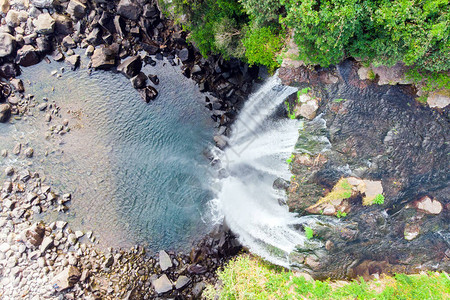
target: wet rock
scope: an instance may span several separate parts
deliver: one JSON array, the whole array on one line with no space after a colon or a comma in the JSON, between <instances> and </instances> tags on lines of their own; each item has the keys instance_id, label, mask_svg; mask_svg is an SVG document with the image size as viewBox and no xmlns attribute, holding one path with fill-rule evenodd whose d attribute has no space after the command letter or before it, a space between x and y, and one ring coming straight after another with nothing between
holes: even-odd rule
<instances>
[{"instance_id":1,"label":"wet rock","mask_svg":"<svg viewBox=\"0 0 450 300\"><path fill-rule=\"evenodd\" d=\"M157 91L154 87L150 86L147 86L146 88L139 90L139 94L140 93L142 98L148 103L153 100L158 96L158 92Z\"/></svg>"},{"instance_id":2,"label":"wet rock","mask_svg":"<svg viewBox=\"0 0 450 300\"><path fill-rule=\"evenodd\" d=\"M162 271L165 271L173 266L172 261L169 255L164 250L160 250L162 251L159 251L159 263Z\"/></svg>"},{"instance_id":3,"label":"wet rock","mask_svg":"<svg viewBox=\"0 0 450 300\"><path fill-rule=\"evenodd\" d=\"M59 292L67 289L71 287L79 281L81 274L80 272L76 267L72 266L68 266L61 272L55 276L52 282L52 284L55 289L55 290Z\"/></svg>"},{"instance_id":4,"label":"wet rock","mask_svg":"<svg viewBox=\"0 0 450 300\"><path fill-rule=\"evenodd\" d=\"M444 108L450 105L450 95L447 94L442 92L435 92L433 93L427 97L427 103L430 107L437 108Z\"/></svg>"},{"instance_id":5,"label":"wet rock","mask_svg":"<svg viewBox=\"0 0 450 300\"><path fill-rule=\"evenodd\" d=\"M432 214L437 215L441 213L443 208L442 204L438 201L427 196L424 197L414 202L413 205L416 209L420 210L428 214Z\"/></svg>"},{"instance_id":6,"label":"wet rock","mask_svg":"<svg viewBox=\"0 0 450 300\"><path fill-rule=\"evenodd\" d=\"M289 188L290 184L290 183L282 178L278 178L274 181L273 186L273 188L279 190L285 190Z\"/></svg>"},{"instance_id":7,"label":"wet rock","mask_svg":"<svg viewBox=\"0 0 450 300\"><path fill-rule=\"evenodd\" d=\"M173 286L171 281L169 279L166 274L163 274L162 276L152 282L153 286L155 290L158 294L163 294L168 292L172 290Z\"/></svg>"},{"instance_id":8,"label":"wet rock","mask_svg":"<svg viewBox=\"0 0 450 300\"><path fill-rule=\"evenodd\" d=\"M0 57L4 57L9 55L14 52L16 43L15 38L11 35L7 33L0 33Z\"/></svg>"},{"instance_id":9,"label":"wet rock","mask_svg":"<svg viewBox=\"0 0 450 300\"><path fill-rule=\"evenodd\" d=\"M404 239L410 241L414 239L419 235L420 231L420 226L417 224L407 224L405 225L404 234Z\"/></svg>"},{"instance_id":10,"label":"wet rock","mask_svg":"<svg viewBox=\"0 0 450 300\"><path fill-rule=\"evenodd\" d=\"M218 148L219 147L220 149L224 149L226 147L227 143L227 138L224 136L223 135L221 136L216 135L215 137L214 135L214 140Z\"/></svg>"},{"instance_id":11,"label":"wet rock","mask_svg":"<svg viewBox=\"0 0 450 300\"><path fill-rule=\"evenodd\" d=\"M143 72L140 72L139 74L131 78L130 80L132 84L135 89L141 89L145 87L146 87L147 77Z\"/></svg>"},{"instance_id":12,"label":"wet rock","mask_svg":"<svg viewBox=\"0 0 450 300\"><path fill-rule=\"evenodd\" d=\"M36 32L41 34L48 35L53 33L54 31L55 21L51 16L50 14L46 13L42 14L40 14L36 20L34 22Z\"/></svg>"},{"instance_id":13,"label":"wet rock","mask_svg":"<svg viewBox=\"0 0 450 300\"><path fill-rule=\"evenodd\" d=\"M191 280L191 279L186 276L183 275L178 278L176 283L175 285L175 289L180 290L181 290L186 287L186 286L190 284Z\"/></svg>"},{"instance_id":14,"label":"wet rock","mask_svg":"<svg viewBox=\"0 0 450 300\"><path fill-rule=\"evenodd\" d=\"M102 47L95 49L95 50L91 58L91 63L93 68L98 69L109 69L115 66L116 58L116 54L113 50L108 47Z\"/></svg>"},{"instance_id":15,"label":"wet rock","mask_svg":"<svg viewBox=\"0 0 450 300\"><path fill-rule=\"evenodd\" d=\"M371 70L372 70L374 74L378 75L379 79L378 84L381 85L385 85L408 84L412 84L412 80L406 79L406 72L411 68L406 66L402 63L398 63L391 67L382 66L376 67L372 66Z\"/></svg>"},{"instance_id":16,"label":"wet rock","mask_svg":"<svg viewBox=\"0 0 450 300\"><path fill-rule=\"evenodd\" d=\"M117 70L125 75L129 78L133 77L139 74L140 71L142 67L142 61L140 56L134 56L128 58L122 62L118 65Z\"/></svg>"},{"instance_id":17,"label":"wet rock","mask_svg":"<svg viewBox=\"0 0 450 300\"><path fill-rule=\"evenodd\" d=\"M7 78L17 77L21 73L20 70L19 66L13 63L5 63L0 66L0 76Z\"/></svg>"},{"instance_id":18,"label":"wet rock","mask_svg":"<svg viewBox=\"0 0 450 300\"><path fill-rule=\"evenodd\" d=\"M25 152L26 157L30 158L33 157L34 153L34 149L30 147L26 149Z\"/></svg>"},{"instance_id":19,"label":"wet rock","mask_svg":"<svg viewBox=\"0 0 450 300\"><path fill-rule=\"evenodd\" d=\"M148 77L153 84L158 85L159 83L159 77L158 79L157 75L155 75L149 74Z\"/></svg>"},{"instance_id":20,"label":"wet rock","mask_svg":"<svg viewBox=\"0 0 450 300\"><path fill-rule=\"evenodd\" d=\"M123 17L131 20L136 21L139 17L141 13L141 7L139 6L135 3L130 0L121 0L118 5L117 8L117 13Z\"/></svg>"},{"instance_id":21,"label":"wet rock","mask_svg":"<svg viewBox=\"0 0 450 300\"><path fill-rule=\"evenodd\" d=\"M86 13L86 6L82 3L80 1L74 0L70 0L70 1L67 7L67 13L69 13L73 19L79 19L83 18Z\"/></svg>"},{"instance_id":22,"label":"wet rock","mask_svg":"<svg viewBox=\"0 0 450 300\"><path fill-rule=\"evenodd\" d=\"M88 56L92 56L95 50L95 47L91 45L90 45L86 48L85 55Z\"/></svg>"},{"instance_id":23,"label":"wet rock","mask_svg":"<svg viewBox=\"0 0 450 300\"><path fill-rule=\"evenodd\" d=\"M22 48L17 51L16 62L20 65L26 67L36 64L40 61L37 49L34 46L30 45L24 45Z\"/></svg>"},{"instance_id":24,"label":"wet rock","mask_svg":"<svg viewBox=\"0 0 450 300\"><path fill-rule=\"evenodd\" d=\"M9 120L11 113L11 106L8 104L0 104L0 122L5 122Z\"/></svg>"},{"instance_id":25,"label":"wet rock","mask_svg":"<svg viewBox=\"0 0 450 300\"><path fill-rule=\"evenodd\" d=\"M311 99L303 103L301 103L296 106L296 110L295 115L297 117L301 116L309 120L311 120L315 118L318 107L319 109L318 101L315 99Z\"/></svg>"}]
</instances>

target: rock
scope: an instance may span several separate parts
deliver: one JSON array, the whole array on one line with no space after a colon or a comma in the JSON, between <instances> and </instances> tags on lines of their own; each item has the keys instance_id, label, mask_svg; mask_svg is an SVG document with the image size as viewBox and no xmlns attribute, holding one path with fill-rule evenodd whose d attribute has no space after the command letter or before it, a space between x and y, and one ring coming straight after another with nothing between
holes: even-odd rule
<instances>
[{"instance_id":1,"label":"rock","mask_svg":"<svg viewBox=\"0 0 450 300\"><path fill-rule=\"evenodd\" d=\"M36 32L39 33L46 35L52 34L54 31L55 24L55 20L52 18L50 14L46 13L42 14L40 14L36 20L34 22Z\"/></svg>"},{"instance_id":2,"label":"rock","mask_svg":"<svg viewBox=\"0 0 450 300\"><path fill-rule=\"evenodd\" d=\"M442 204L438 201L427 196L424 197L414 202L413 205L416 209L420 210L428 214L432 214L437 215L441 213L443 208Z\"/></svg>"},{"instance_id":3,"label":"rock","mask_svg":"<svg viewBox=\"0 0 450 300\"><path fill-rule=\"evenodd\" d=\"M38 63L39 61L38 51L36 50L34 46L30 45L24 45L22 48L17 51L16 62L20 65L26 67L33 65Z\"/></svg>"},{"instance_id":4,"label":"rock","mask_svg":"<svg viewBox=\"0 0 450 300\"><path fill-rule=\"evenodd\" d=\"M11 113L11 106L8 104L0 104L0 122L7 122L10 117Z\"/></svg>"},{"instance_id":5,"label":"rock","mask_svg":"<svg viewBox=\"0 0 450 300\"><path fill-rule=\"evenodd\" d=\"M9 55L14 52L16 43L15 38L11 35L7 33L0 33L0 57L4 57Z\"/></svg>"},{"instance_id":6,"label":"rock","mask_svg":"<svg viewBox=\"0 0 450 300\"><path fill-rule=\"evenodd\" d=\"M378 75L379 78L378 85L385 85L408 84L412 84L412 80L406 79L406 72L411 68L406 66L402 63L398 63L391 67L382 66L376 67L370 67L374 74Z\"/></svg>"},{"instance_id":7,"label":"rock","mask_svg":"<svg viewBox=\"0 0 450 300\"><path fill-rule=\"evenodd\" d=\"M27 170L22 170L19 174L20 180L23 182L27 182L31 177L31 175L29 171Z\"/></svg>"},{"instance_id":8,"label":"rock","mask_svg":"<svg viewBox=\"0 0 450 300\"><path fill-rule=\"evenodd\" d=\"M116 65L115 64L116 58L116 53L108 47L102 47L95 49L91 58L91 63L93 68L98 69L107 69L111 68Z\"/></svg>"},{"instance_id":9,"label":"rock","mask_svg":"<svg viewBox=\"0 0 450 300\"><path fill-rule=\"evenodd\" d=\"M132 84L135 89L140 89L145 87L146 86L147 76L142 72L139 73L139 74L130 79L130 80Z\"/></svg>"},{"instance_id":10,"label":"rock","mask_svg":"<svg viewBox=\"0 0 450 300\"><path fill-rule=\"evenodd\" d=\"M414 239L419 235L420 231L420 226L417 224L406 224L404 230L404 238L409 241L413 240Z\"/></svg>"},{"instance_id":11,"label":"rock","mask_svg":"<svg viewBox=\"0 0 450 300\"><path fill-rule=\"evenodd\" d=\"M158 92L157 91L154 87L150 86L147 86L146 88L139 90L139 94L140 93L142 98L148 103L153 100L158 96Z\"/></svg>"},{"instance_id":12,"label":"rock","mask_svg":"<svg viewBox=\"0 0 450 300\"><path fill-rule=\"evenodd\" d=\"M70 233L67 239L68 241L71 245L75 245L76 244L78 239L77 238L75 234L71 233L71 235Z\"/></svg>"},{"instance_id":13,"label":"rock","mask_svg":"<svg viewBox=\"0 0 450 300\"><path fill-rule=\"evenodd\" d=\"M2 63L4 64L0 65L0 76L7 78L17 77L21 73L20 70L19 66L13 63Z\"/></svg>"},{"instance_id":14,"label":"rock","mask_svg":"<svg viewBox=\"0 0 450 300\"><path fill-rule=\"evenodd\" d=\"M45 111L47 108L48 104L45 102L42 103L38 105L38 109L41 111Z\"/></svg>"},{"instance_id":15,"label":"rock","mask_svg":"<svg viewBox=\"0 0 450 300\"><path fill-rule=\"evenodd\" d=\"M70 1L67 7L67 13L71 15L71 17L75 19L79 19L83 18L86 13L86 6L82 3L80 1L74 0L70 0Z\"/></svg>"},{"instance_id":16,"label":"rock","mask_svg":"<svg viewBox=\"0 0 450 300\"><path fill-rule=\"evenodd\" d=\"M188 285L191 281L191 279L186 276L183 275L178 278L176 283L175 285L175 289L180 290L181 290Z\"/></svg>"},{"instance_id":17,"label":"rock","mask_svg":"<svg viewBox=\"0 0 450 300\"><path fill-rule=\"evenodd\" d=\"M19 92L24 92L25 88L24 90L24 85L22 80L21 79L13 78L15 79L11 79L10 82L13 86L16 91Z\"/></svg>"},{"instance_id":18,"label":"rock","mask_svg":"<svg viewBox=\"0 0 450 300\"><path fill-rule=\"evenodd\" d=\"M19 12L15 10L9 10L9 11L6 16L5 19L6 24L10 27L16 27L20 25L20 19Z\"/></svg>"},{"instance_id":19,"label":"rock","mask_svg":"<svg viewBox=\"0 0 450 300\"><path fill-rule=\"evenodd\" d=\"M45 232L45 227L43 223L35 223L29 228L25 230L22 234L22 239L28 244L35 247L39 247L41 244L43 240Z\"/></svg>"},{"instance_id":20,"label":"rock","mask_svg":"<svg viewBox=\"0 0 450 300\"><path fill-rule=\"evenodd\" d=\"M72 27L72 22L70 18L70 17L56 13L52 15L55 21L55 33L61 35L68 35L72 33L73 31Z\"/></svg>"},{"instance_id":21,"label":"rock","mask_svg":"<svg viewBox=\"0 0 450 300\"><path fill-rule=\"evenodd\" d=\"M52 247L54 242L52 237L50 236L45 236L40 246L39 250L43 253Z\"/></svg>"},{"instance_id":22,"label":"rock","mask_svg":"<svg viewBox=\"0 0 450 300\"><path fill-rule=\"evenodd\" d=\"M75 231L75 234L78 239L84 236L84 233L81 231Z\"/></svg>"},{"instance_id":23,"label":"rock","mask_svg":"<svg viewBox=\"0 0 450 300\"><path fill-rule=\"evenodd\" d=\"M77 47L76 43L75 42L71 36L69 35L68 35L64 37L62 41L62 45L67 48L72 49Z\"/></svg>"},{"instance_id":24,"label":"rock","mask_svg":"<svg viewBox=\"0 0 450 300\"><path fill-rule=\"evenodd\" d=\"M11 193L13 188L13 186L12 182L7 181L5 182L4 182L2 190L3 191L7 193Z\"/></svg>"},{"instance_id":25,"label":"rock","mask_svg":"<svg viewBox=\"0 0 450 300\"><path fill-rule=\"evenodd\" d=\"M86 38L85 41L90 44L95 46L100 44L102 42L101 37L101 31L99 27L96 27L92 29L92 30Z\"/></svg>"},{"instance_id":26,"label":"rock","mask_svg":"<svg viewBox=\"0 0 450 300\"><path fill-rule=\"evenodd\" d=\"M118 5L117 8L117 13L123 17L134 21L138 20L139 17L141 13L141 8L135 3L134 3L130 0L121 0Z\"/></svg>"},{"instance_id":27,"label":"rock","mask_svg":"<svg viewBox=\"0 0 450 300\"><path fill-rule=\"evenodd\" d=\"M213 137L215 138L213 138L218 148L219 147L220 149L224 149L226 147L227 143L227 138L225 136L221 135L222 136L217 135L215 136Z\"/></svg>"},{"instance_id":28,"label":"rock","mask_svg":"<svg viewBox=\"0 0 450 300\"><path fill-rule=\"evenodd\" d=\"M168 278L166 274L163 274L162 276L152 282L153 286L155 290L158 294L163 294L168 292L172 290L173 286L171 281Z\"/></svg>"},{"instance_id":29,"label":"rock","mask_svg":"<svg viewBox=\"0 0 450 300\"><path fill-rule=\"evenodd\" d=\"M0 245L0 252L5 253L10 250L11 247L9 243L4 243Z\"/></svg>"},{"instance_id":30,"label":"rock","mask_svg":"<svg viewBox=\"0 0 450 300\"><path fill-rule=\"evenodd\" d=\"M192 294L194 299L200 299L202 293L206 286L204 282L199 282L195 284L192 290Z\"/></svg>"},{"instance_id":31,"label":"rock","mask_svg":"<svg viewBox=\"0 0 450 300\"><path fill-rule=\"evenodd\" d=\"M54 1L55 0L30 0L31 4L36 7L39 8L48 8L53 7Z\"/></svg>"},{"instance_id":32,"label":"rock","mask_svg":"<svg viewBox=\"0 0 450 300\"><path fill-rule=\"evenodd\" d=\"M437 108L443 108L447 107L450 103L450 95L447 93L439 92L430 93L432 94L427 97L427 103L430 107Z\"/></svg>"},{"instance_id":33,"label":"rock","mask_svg":"<svg viewBox=\"0 0 450 300\"><path fill-rule=\"evenodd\" d=\"M20 99L18 97L14 96L10 96L8 99L8 103L12 105L18 105L20 103Z\"/></svg>"},{"instance_id":34,"label":"rock","mask_svg":"<svg viewBox=\"0 0 450 300\"><path fill-rule=\"evenodd\" d=\"M26 157L30 158L33 157L34 153L34 149L30 147L26 149L25 152Z\"/></svg>"},{"instance_id":35,"label":"rock","mask_svg":"<svg viewBox=\"0 0 450 300\"><path fill-rule=\"evenodd\" d=\"M382 194L383 192L382 182L380 181L363 180L363 186L359 188L359 190L362 194L366 194L365 195L363 199L363 203L364 205L368 205L372 204L377 195Z\"/></svg>"},{"instance_id":36,"label":"rock","mask_svg":"<svg viewBox=\"0 0 450 300\"><path fill-rule=\"evenodd\" d=\"M22 146L20 143L18 143L14 146L13 150L13 154L18 155L20 154Z\"/></svg>"},{"instance_id":37,"label":"rock","mask_svg":"<svg viewBox=\"0 0 450 300\"><path fill-rule=\"evenodd\" d=\"M183 48L178 54L178 56L182 62L182 63L186 63L192 60L192 56L190 50L187 48Z\"/></svg>"},{"instance_id":38,"label":"rock","mask_svg":"<svg viewBox=\"0 0 450 300\"><path fill-rule=\"evenodd\" d=\"M14 173L14 168L12 166L8 166L7 168L6 166L5 173L7 176L12 176Z\"/></svg>"},{"instance_id":39,"label":"rock","mask_svg":"<svg viewBox=\"0 0 450 300\"><path fill-rule=\"evenodd\" d=\"M79 270L76 267L72 266L68 266L61 272L57 275L56 275L52 281L52 284L56 291L60 292L69 288L79 281L81 274Z\"/></svg>"},{"instance_id":40,"label":"rock","mask_svg":"<svg viewBox=\"0 0 450 300\"><path fill-rule=\"evenodd\" d=\"M8 155L8 151L6 149L2 149L1 154L2 157L7 157Z\"/></svg>"},{"instance_id":41,"label":"rock","mask_svg":"<svg viewBox=\"0 0 450 300\"><path fill-rule=\"evenodd\" d=\"M74 70L80 65L80 55L72 55L67 57L66 57L65 61L69 63L71 65L71 69Z\"/></svg>"},{"instance_id":42,"label":"rock","mask_svg":"<svg viewBox=\"0 0 450 300\"><path fill-rule=\"evenodd\" d=\"M85 55L88 56L92 56L95 50L95 47L91 45L90 45L86 48Z\"/></svg>"},{"instance_id":43,"label":"rock","mask_svg":"<svg viewBox=\"0 0 450 300\"><path fill-rule=\"evenodd\" d=\"M169 255L164 250L160 250L159 253L159 263L162 271L165 271L173 266L172 261Z\"/></svg>"},{"instance_id":44,"label":"rock","mask_svg":"<svg viewBox=\"0 0 450 300\"><path fill-rule=\"evenodd\" d=\"M188 268L188 272L192 274L197 274L195 275L203 274L207 272L207 268L203 266L198 264L193 264L195 265L190 265Z\"/></svg>"},{"instance_id":45,"label":"rock","mask_svg":"<svg viewBox=\"0 0 450 300\"><path fill-rule=\"evenodd\" d=\"M8 12L10 8L10 4L9 0L0 0L0 11L5 14L8 13Z\"/></svg>"},{"instance_id":46,"label":"rock","mask_svg":"<svg viewBox=\"0 0 450 300\"><path fill-rule=\"evenodd\" d=\"M148 77L153 84L158 85L159 83L159 77L158 79L157 75L155 75L149 74Z\"/></svg>"},{"instance_id":47,"label":"rock","mask_svg":"<svg viewBox=\"0 0 450 300\"><path fill-rule=\"evenodd\" d=\"M202 70L200 66L196 64L196 65L193 66L191 70L191 74L197 74L202 72Z\"/></svg>"},{"instance_id":48,"label":"rock","mask_svg":"<svg viewBox=\"0 0 450 300\"><path fill-rule=\"evenodd\" d=\"M134 56L128 58L122 62L121 62L117 68L118 71L123 73L124 74L129 78L133 77L139 74L140 71L142 67L142 61L140 56Z\"/></svg>"},{"instance_id":49,"label":"rock","mask_svg":"<svg viewBox=\"0 0 450 300\"><path fill-rule=\"evenodd\" d=\"M289 188L290 184L287 180L284 179L279 177L279 178L276 179L273 184L273 188L279 190L287 190Z\"/></svg>"},{"instance_id":50,"label":"rock","mask_svg":"<svg viewBox=\"0 0 450 300\"><path fill-rule=\"evenodd\" d=\"M301 116L309 120L311 120L315 118L318 107L319 108L317 99L311 99L302 104L300 102L297 106L296 104L296 109L295 116L297 117Z\"/></svg>"}]
</instances>

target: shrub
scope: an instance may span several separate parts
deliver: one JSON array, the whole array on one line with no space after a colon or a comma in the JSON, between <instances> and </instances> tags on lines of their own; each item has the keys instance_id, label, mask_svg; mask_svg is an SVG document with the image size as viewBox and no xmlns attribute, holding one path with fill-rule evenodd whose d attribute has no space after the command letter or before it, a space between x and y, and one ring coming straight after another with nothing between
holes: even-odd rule
<instances>
[{"instance_id":1,"label":"shrub","mask_svg":"<svg viewBox=\"0 0 450 300\"><path fill-rule=\"evenodd\" d=\"M374 199L373 202L375 204L379 205L383 205L384 203L385 197L381 194L377 194Z\"/></svg>"}]
</instances>

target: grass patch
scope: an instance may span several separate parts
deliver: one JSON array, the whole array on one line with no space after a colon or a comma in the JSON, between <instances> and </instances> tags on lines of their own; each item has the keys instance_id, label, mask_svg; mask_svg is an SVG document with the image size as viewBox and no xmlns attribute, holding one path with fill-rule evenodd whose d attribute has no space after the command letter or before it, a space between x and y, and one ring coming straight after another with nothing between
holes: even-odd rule
<instances>
[{"instance_id":1,"label":"grass patch","mask_svg":"<svg viewBox=\"0 0 450 300\"><path fill-rule=\"evenodd\" d=\"M217 295L222 299L247 299L251 300L280 299L378 299L450 299L450 276L446 273L429 272L425 274L415 275L398 274L393 277L385 277L379 280L369 282L361 281L342 282L320 281L309 281L304 278L282 268L274 267L258 258L247 255L241 255L229 262L223 270L218 272L219 279L224 283L218 291L212 285L208 285L203 295L206 299L213 299Z\"/></svg>"},{"instance_id":2,"label":"grass patch","mask_svg":"<svg viewBox=\"0 0 450 300\"><path fill-rule=\"evenodd\" d=\"M330 192L324 197L320 199L318 203L331 202L329 201L337 200L341 200L350 198L352 195L352 187L345 178L341 178L336 184L333 188L331 192Z\"/></svg>"}]
</instances>

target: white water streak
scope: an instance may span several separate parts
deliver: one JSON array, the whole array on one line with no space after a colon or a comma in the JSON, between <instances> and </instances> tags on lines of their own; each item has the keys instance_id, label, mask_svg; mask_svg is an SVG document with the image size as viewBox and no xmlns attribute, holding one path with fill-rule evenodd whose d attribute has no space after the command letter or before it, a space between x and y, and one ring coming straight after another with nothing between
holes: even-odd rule
<instances>
[{"instance_id":1,"label":"white water streak","mask_svg":"<svg viewBox=\"0 0 450 300\"><path fill-rule=\"evenodd\" d=\"M295 214L289 212L287 206L279 205L279 199L286 197L285 193L273 189L272 185L274 180L278 177L289 179L290 173L286 160L294 150L294 146L297 140L300 121L287 119L273 120L273 114L288 96L297 90L293 88L282 86L277 74L269 79L260 89L249 98L234 125L228 147L218 155L223 167L228 171L229 176L221 180L217 199L211 203L217 206L231 230L239 235L240 242L254 253L276 264L289 267L288 255L299 245L303 245L305 239L304 235L292 227L300 222Z\"/></svg>"}]
</instances>

